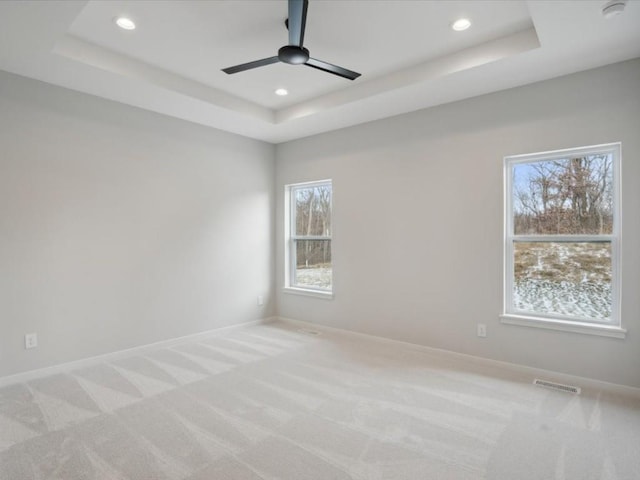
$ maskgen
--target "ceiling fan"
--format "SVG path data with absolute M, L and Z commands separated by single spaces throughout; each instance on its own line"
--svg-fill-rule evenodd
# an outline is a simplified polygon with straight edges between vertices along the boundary
M 285 23 L 289 32 L 289 44 L 280 48 L 277 56 L 270 57 L 222 69 L 226 74 L 232 74 L 280 62 L 295 65 L 303 64 L 323 71 L 337 75 L 350 80 L 354 80 L 362 74 L 310 57 L 309 50 L 303 47 L 305 29 L 308 5 L 308 0 L 288 0 L 288 18 Z

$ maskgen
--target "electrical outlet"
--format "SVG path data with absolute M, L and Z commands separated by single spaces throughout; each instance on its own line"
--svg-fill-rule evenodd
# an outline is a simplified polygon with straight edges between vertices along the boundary
M 259 306 L 263 306 L 264 304 L 264 297 L 262 295 L 258 295 L 260 296 L 257 296 L 257 305 Z
M 29 334 L 25 334 L 25 349 L 30 349 L 35 348 L 38 346 L 37 333 L 31 333 Z
M 486 324 L 477 324 L 477 336 L 480 337 L 486 337 L 487 335 L 487 333 Z

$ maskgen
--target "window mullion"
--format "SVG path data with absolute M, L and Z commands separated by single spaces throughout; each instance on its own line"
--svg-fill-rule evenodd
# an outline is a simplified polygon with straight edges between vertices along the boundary
M 573 242 L 577 243 L 582 242 L 612 242 L 614 235 L 513 235 L 508 238 L 515 242 L 528 242 L 532 243 L 539 242 Z
M 294 240 L 315 240 L 320 241 L 327 240 L 331 240 L 331 236 L 313 236 L 297 235 L 293 235 L 291 238 Z

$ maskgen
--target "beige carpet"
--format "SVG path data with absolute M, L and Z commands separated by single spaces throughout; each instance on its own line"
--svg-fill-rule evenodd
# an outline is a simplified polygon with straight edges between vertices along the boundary
M 580 396 L 533 387 L 531 379 L 518 374 L 447 359 L 409 347 L 329 332 L 315 336 L 283 323 L 242 328 L 195 343 L 188 343 L 0 389 L 0 480 L 60 479 L 141 480 L 245 480 L 368 479 L 633 480 L 640 479 L 640 403 L 636 400 L 584 389 Z

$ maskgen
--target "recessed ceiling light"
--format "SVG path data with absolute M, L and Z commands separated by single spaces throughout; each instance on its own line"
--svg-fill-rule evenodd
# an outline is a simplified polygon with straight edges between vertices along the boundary
M 134 30 L 136 27 L 135 23 L 130 19 L 126 17 L 118 17 L 115 19 L 115 23 L 121 28 L 127 30 Z
M 275 94 L 279 96 L 284 96 L 288 95 L 288 91 L 286 89 L 282 88 L 279 88 L 275 90 Z
M 610 0 L 603 6 L 602 11 L 603 16 L 607 19 L 609 19 L 619 15 L 624 11 L 626 4 L 626 0 Z
M 465 18 L 461 18 L 451 23 L 451 28 L 456 31 L 462 31 L 468 29 L 471 25 L 471 21 Z

